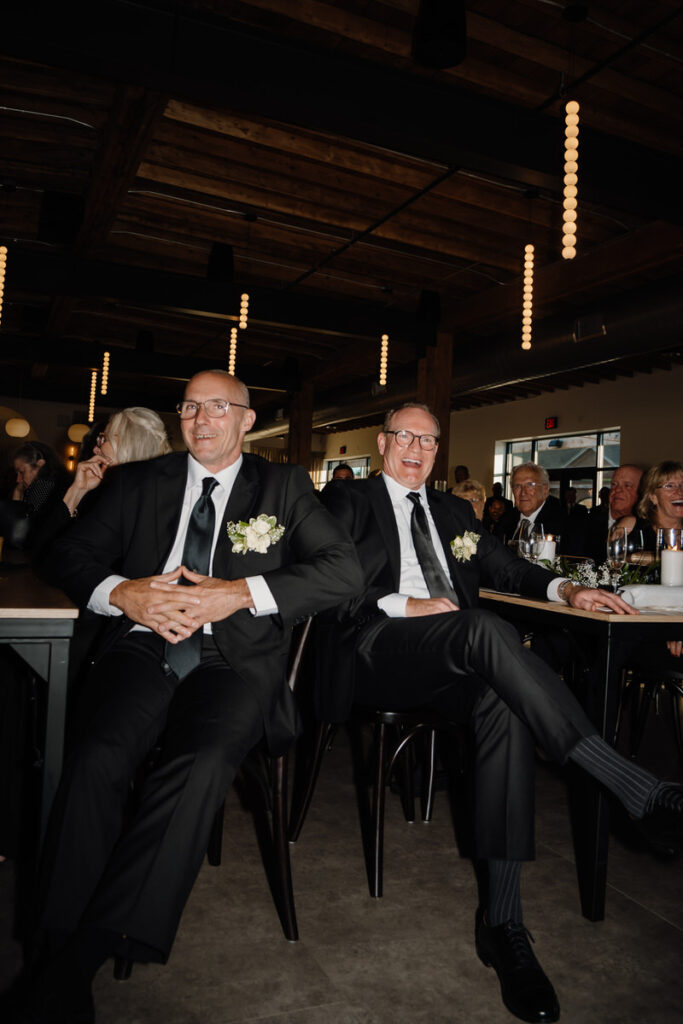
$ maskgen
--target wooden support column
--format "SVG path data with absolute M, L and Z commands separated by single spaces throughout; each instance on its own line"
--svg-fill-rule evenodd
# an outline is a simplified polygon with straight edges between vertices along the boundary
M 427 346 L 424 357 L 418 361 L 417 384 L 417 397 L 418 401 L 428 404 L 438 418 L 441 428 L 441 435 L 431 480 L 432 485 L 436 480 L 448 480 L 450 421 L 450 398 L 452 378 L 453 336 L 450 332 L 438 331 L 436 346 Z
M 304 382 L 300 390 L 292 394 L 290 407 L 288 445 L 288 460 L 290 464 L 298 464 L 310 471 L 311 467 L 311 449 L 313 406 L 313 387 L 311 382 Z

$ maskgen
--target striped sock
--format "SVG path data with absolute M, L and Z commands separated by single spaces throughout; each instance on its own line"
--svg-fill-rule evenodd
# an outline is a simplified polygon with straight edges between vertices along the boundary
M 491 859 L 487 861 L 489 872 L 489 900 L 486 912 L 486 923 L 492 927 L 511 921 L 521 924 L 522 920 L 520 881 L 522 861 L 517 861 Z
M 663 784 L 652 774 L 621 755 L 596 734 L 578 741 L 568 757 L 600 782 L 616 796 L 632 816 L 639 819 L 651 810 L 658 790 Z

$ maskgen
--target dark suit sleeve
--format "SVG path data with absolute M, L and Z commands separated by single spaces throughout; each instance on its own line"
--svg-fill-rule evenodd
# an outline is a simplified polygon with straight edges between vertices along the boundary
M 486 533 L 481 533 L 477 549 L 478 563 L 482 578 L 482 584 L 503 592 L 518 593 L 532 598 L 543 599 L 547 597 L 548 586 L 552 580 L 556 579 L 558 575 L 515 555 L 493 535 Z
M 263 573 L 283 619 L 293 621 L 348 600 L 362 588 L 362 574 L 353 543 L 344 527 L 333 518 L 322 505 L 311 483 L 308 473 L 300 467 L 292 467 L 286 478 L 286 491 L 283 504 L 286 510 L 284 520 L 287 556 L 283 565 Z

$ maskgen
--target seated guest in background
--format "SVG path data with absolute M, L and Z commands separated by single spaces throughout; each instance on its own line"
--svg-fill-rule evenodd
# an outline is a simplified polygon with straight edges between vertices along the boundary
M 96 436 L 93 456 L 78 463 L 73 483 L 63 496 L 63 506 L 72 518 L 85 495 L 95 490 L 101 483 L 108 467 L 135 461 L 145 460 L 172 452 L 163 421 L 155 411 L 144 407 L 130 407 L 113 415 L 102 431 Z
M 579 586 L 518 557 L 491 535 L 482 533 L 467 503 L 424 486 L 434 467 L 440 428 L 428 406 L 410 403 L 388 413 L 377 443 L 383 458 L 383 477 L 359 482 L 352 488 L 330 482 L 322 500 L 352 535 L 364 574 L 364 591 L 325 619 L 322 649 L 328 662 L 318 679 L 322 720 L 344 721 L 354 700 L 380 708 L 428 706 L 471 726 L 475 744 L 474 787 L 476 855 L 483 869 L 475 925 L 475 949 L 481 961 L 497 971 L 505 1006 L 526 1022 L 556 1022 L 560 1012 L 555 992 L 532 951 L 523 921 L 520 887 L 522 861 L 533 859 L 535 744 L 560 763 L 576 763 L 613 792 L 637 819 L 658 807 L 667 808 L 673 824 L 683 822 L 683 793 L 621 757 L 604 741 L 562 680 L 521 643 L 515 629 L 496 615 L 476 607 L 481 583 L 532 597 L 567 601 L 572 607 L 590 610 L 605 606 L 622 615 L 634 612 L 618 595 Z M 542 475 L 526 469 L 521 481 L 543 484 Z
M 497 481 L 492 484 L 492 492 L 491 496 L 487 497 L 485 505 L 483 521 L 485 526 L 490 532 L 491 528 L 488 514 L 491 503 L 495 500 L 500 500 L 503 504 L 503 513 L 513 509 L 513 502 L 504 497 L 502 483 Z M 501 518 L 498 515 L 496 522 Z
M 598 566 L 605 562 L 607 534 L 611 526 L 622 517 L 631 515 L 638 500 L 640 484 L 643 472 L 639 467 L 625 463 L 615 471 L 611 481 L 608 508 L 598 506 L 591 511 L 586 525 L 585 550 L 581 553 L 590 556 Z
M 493 532 L 498 523 L 505 513 L 506 509 L 505 504 L 502 498 L 493 498 L 488 500 L 488 504 L 485 508 L 483 520 L 483 529 L 489 533 Z
M 656 533 L 658 529 L 671 528 L 683 528 L 683 463 L 675 461 L 664 461 L 650 468 L 645 474 L 641 483 L 642 496 L 633 514 L 621 517 L 617 522 L 627 528 L 629 532 L 642 531 L 643 548 L 647 551 L 656 551 Z
M 564 512 L 567 517 L 575 516 L 582 517 L 587 516 L 588 510 L 584 505 L 577 502 L 577 491 L 575 487 L 568 487 L 564 494 Z
M 494 535 L 509 542 L 514 540 L 519 534 L 522 522 L 528 520 L 532 528 L 556 536 L 562 536 L 565 520 L 559 500 L 549 495 L 549 479 L 547 471 L 544 467 L 531 462 L 518 465 L 512 472 L 511 483 L 515 507 L 501 518 L 494 530 Z
M 331 479 L 334 480 L 354 480 L 354 474 L 352 469 L 347 463 L 340 463 L 334 468 Z
M 14 453 L 13 460 L 16 480 L 11 499 L 0 502 L 0 532 L 9 546 L 28 551 L 32 550 L 35 538 L 61 501 L 62 496 L 69 485 L 70 477 L 57 455 L 49 445 L 36 441 L 23 443 Z
M 600 488 L 598 495 L 598 504 L 596 508 L 608 510 L 610 494 L 610 486 L 604 486 Z
M 486 495 L 483 485 L 478 481 L 472 478 L 468 478 L 456 484 L 452 490 L 454 495 L 470 502 L 472 506 L 476 519 L 481 522 L 484 510 Z
M 462 463 L 454 467 L 454 487 L 450 489 L 450 493 L 455 494 L 455 486 L 467 480 L 470 476 L 468 467 Z
M 95 1019 L 91 980 L 106 958 L 117 954 L 134 961 L 166 963 L 185 903 L 205 855 L 213 820 L 244 757 L 264 735 L 274 756 L 286 751 L 297 733 L 296 709 L 284 675 L 293 622 L 353 597 L 363 582 L 352 543 L 320 503 L 304 468 L 272 463 L 242 451 L 243 440 L 255 421 L 246 386 L 224 370 L 193 376 L 177 409 L 187 450 L 117 468 L 105 494 L 83 518 L 57 540 L 50 555 L 50 576 L 80 605 L 109 617 L 109 626 L 76 712 L 78 736 L 66 760 L 45 843 L 40 925 L 31 944 L 35 954 L 8 998 L 15 1019 L 36 1024 L 90 1024 Z M 160 754 L 137 791 L 134 814 L 128 814 L 130 780 L 161 738 Z M 268 529 L 239 532 L 239 523 L 252 518 Z
M 563 554 L 574 555 L 579 555 L 585 552 L 585 534 L 588 518 L 588 509 L 583 505 L 577 502 L 577 492 L 575 487 L 568 487 L 564 493 L 563 506 L 565 521 L 561 538 L 561 548 Z

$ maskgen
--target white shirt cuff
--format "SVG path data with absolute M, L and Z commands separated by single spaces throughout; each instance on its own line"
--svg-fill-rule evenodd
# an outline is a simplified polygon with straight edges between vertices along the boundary
M 562 583 L 566 582 L 567 578 L 562 577 L 558 577 L 549 583 L 547 591 L 547 599 L 550 601 L 559 602 L 562 600 L 558 594 L 559 588 Z
M 110 604 L 110 595 L 114 588 L 120 583 L 126 581 L 127 578 L 117 575 L 111 575 L 101 582 L 93 591 L 87 606 L 88 609 L 100 615 L 111 616 L 119 616 L 123 614 L 122 610 Z
M 385 613 L 389 617 L 401 618 L 406 617 L 406 609 L 408 596 L 397 593 L 391 593 L 378 600 L 377 604 L 379 609 Z
M 279 610 L 272 593 L 263 576 L 246 577 L 246 582 L 250 592 L 254 604 L 254 608 L 250 609 L 251 613 L 258 617 L 268 615 L 277 614 Z

